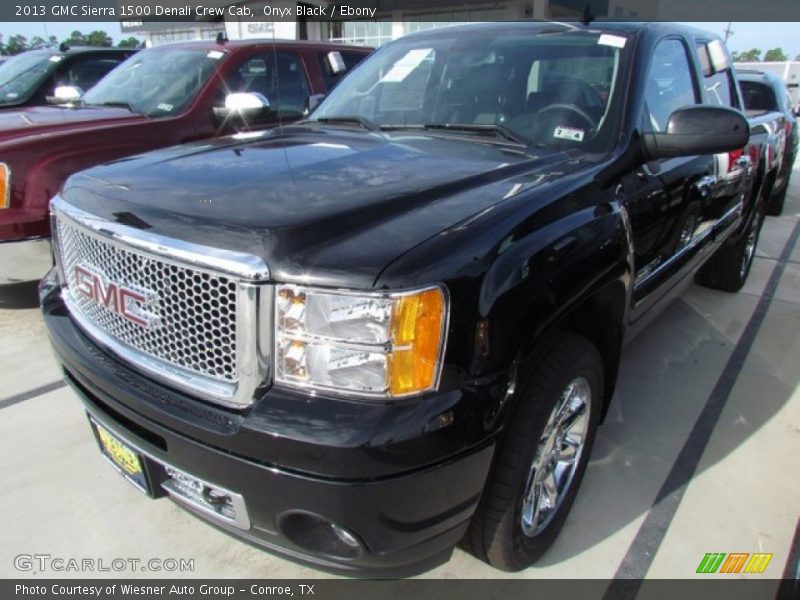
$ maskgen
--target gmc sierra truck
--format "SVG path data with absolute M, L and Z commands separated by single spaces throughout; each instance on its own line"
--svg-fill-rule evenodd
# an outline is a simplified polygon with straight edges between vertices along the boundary
M 693 280 L 734 291 L 747 279 L 762 221 L 763 197 L 752 187 L 747 118 L 710 95 L 707 79 L 718 76 L 741 106 L 740 93 L 723 43 L 705 32 L 665 23 L 572 25 L 514 22 L 458 26 L 407 36 L 381 47 L 336 87 L 308 119 L 283 127 L 157 151 L 75 174 L 51 203 L 57 267 L 39 286 L 44 319 L 66 379 L 81 398 L 102 454 L 139 490 L 152 497 L 167 496 L 225 531 L 289 557 L 345 574 L 407 575 L 445 561 L 457 543 L 500 569 L 523 569 L 545 553 L 565 521 L 589 460 L 595 433 L 612 400 L 622 344 Z
M 264 128 L 303 117 L 310 99 L 329 90 L 352 67 L 370 52 L 369 48 L 307 42 L 260 40 L 233 41 L 209 40 L 158 46 L 135 54 L 83 95 L 75 86 L 62 86 L 71 103 L 60 106 L 40 106 L 0 112 L 0 285 L 41 279 L 52 265 L 49 236 L 48 202 L 69 175 L 87 167 L 150 150 L 242 130 Z
M 772 73 L 737 69 L 737 73 L 743 98 L 744 108 L 751 126 L 751 142 L 756 156 L 760 156 L 762 167 L 757 169 L 757 176 L 765 181 L 764 190 L 767 195 L 766 214 L 777 216 L 782 213 L 794 162 L 797 154 L 799 134 L 797 120 L 794 114 L 791 100 L 785 82 Z

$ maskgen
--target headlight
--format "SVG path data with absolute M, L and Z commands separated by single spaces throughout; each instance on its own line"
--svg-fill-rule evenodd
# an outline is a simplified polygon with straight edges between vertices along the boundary
M 0 209 L 8 208 L 10 205 L 10 170 L 7 164 L 3 163 L 0 163 Z
M 436 388 L 441 364 L 447 315 L 445 292 L 438 286 L 410 292 L 363 294 L 323 290 L 287 285 L 277 286 L 275 315 L 276 365 L 275 374 L 277 382 L 296 386 L 353 393 L 377 397 L 397 397 L 421 393 Z

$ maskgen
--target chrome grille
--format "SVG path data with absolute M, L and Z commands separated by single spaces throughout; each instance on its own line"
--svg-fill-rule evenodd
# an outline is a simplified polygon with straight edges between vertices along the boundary
M 270 327 L 261 322 L 270 318 L 271 287 L 260 284 L 268 279 L 267 267 L 258 257 L 179 241 L 89 215 L 56 197 L 52 202 L 54 243 L 65 302 L 73 318 L 86 332 L 126 361 L 157 376 L 162 380 L 216 402 L 237 407 L 251 404 L 255 390 L 266 382 L 269 371 Z
M 237 282 L 232 279 L 171 264 L 121 248 L 83 232 L 59 219 L 57 232 L 65 276 L 73 306 L 102 331 L 134 349 L 182 368 L 203 375 L 230 382 L 236 380 L 236 302 Z M 140 290 L 148 297 L 147 310 L 155 316 L 156 325 L 148 328 L 127 319 L 76 290 L 78 267 L 101 274 L 102 278 L 135 290 Z

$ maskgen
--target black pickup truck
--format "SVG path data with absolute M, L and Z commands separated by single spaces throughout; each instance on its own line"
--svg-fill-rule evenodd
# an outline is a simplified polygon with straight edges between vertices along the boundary
M 767 214 L 778 216 L 783 212 L 784 205 L 793 166 L 797 153 L 800 134 L 788 90 L 784 81 L 772 73 L 749 70 L 737 70 L 744 106 L 751 128 L 751 144 L 753 148 L 753 155 L 758 156 L 760 167 L 756 165 L 757 179 L 764 179 L 763 190 L 767 197 L 766 208 Z
M 501 569 L 524 569 L 545 552 L 564 523 L 587 465 L 593 441 L 613 394 L 622 344 L 695 278 L 714 287 L 736 291 L 748 275 L 764 211 L 749 161 L 749 126 L 743 114 L 711 97 L 706 79 L 719 77 L 741 106 L 740 94 L 722 42 L 703 32 L 665 23 L 568 25 L 530 22 L 465 25 L 412 35 L 383 46 L 341 82 L 308 119 L 278 128 L 163 149 L 72 175 L 51 205 L 58 267 L 39 286 L 45 322 L 65 376 L 80 396 L 102 452 L 132 484 L 152 497 L 168 496 L 215 525 L 285 556 L 344 573 L 400 575 L 417 572 L 447 559 L 457 543 Z

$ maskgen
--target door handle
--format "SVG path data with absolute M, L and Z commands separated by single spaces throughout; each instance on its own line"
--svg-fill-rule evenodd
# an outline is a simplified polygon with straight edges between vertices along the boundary
M 716 178 L 711 175 L 706 175 L 697 180 L 693 185 L 693 186 L 699 193 L 702 197 L 708 196 L 711 191 L 712 187 L 716 184 Z

